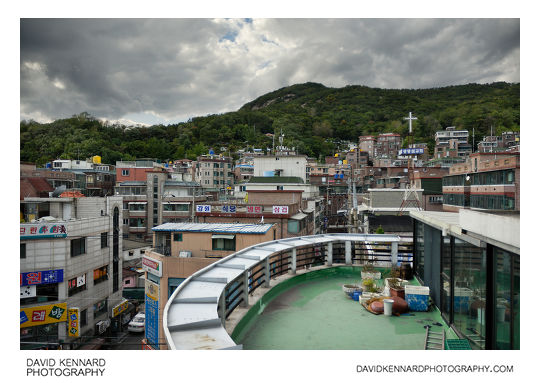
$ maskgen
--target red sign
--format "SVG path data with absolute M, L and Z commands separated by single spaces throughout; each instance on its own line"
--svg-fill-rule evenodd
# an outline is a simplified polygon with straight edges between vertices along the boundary
M 247 213 L 259 214 L 262 213 L 262 206 L 247 206 Z
M 37 311 L 33 311 L 32 314 L 32 321 L 35 322 L 39 321 L 43 321 L 45 320 L 46 310 L 39 310 Z

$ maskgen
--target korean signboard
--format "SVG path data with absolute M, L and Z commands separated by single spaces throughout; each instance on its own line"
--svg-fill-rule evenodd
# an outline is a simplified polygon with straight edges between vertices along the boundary
M 146 279 L 145 286 L 145 336 L 149 345 L 155 349 L 159 349 L 159 285 L 156 284 Z
M 142 261 L 142 266 L 143 270 L 144 270 L 159 277 L 163 276 L 162 275 L 162 263 L 161 261 L 150 258 L 143 256 Z
M 63 282 L 63 270 L 59 269 L 57 270 L 51 270 L 28 272 L 24 273 L 20 273 L 20 286 L 35 285 L 46 284 L 50 284 Z
M 196 212 L 200 213 L 202 212 L 209 213 L 211 210 L 211 205 L 196 205 Z
M 273 206 L 273 214 L 288 214 L 288 206 Z
M 80 335 L 80 313 L 79 308 L 72 308 L 68 309 L 67 317 L 68 323 L 68 335 L 71 337 L 79 337 Z
M 263 210 L 262 206 L 247 206 L 246 208 L 246 212 L 250 214 L 259 214 L 263 212 Z
M 112 317 L 116 317 L 117 316 L 123 312 L 127 310 L 128 306 L 128 301 L 124 299 L 121 303 L 116 306 L 113 307 L 113 310 Z
M 221 212 L 226 213 L 236 213 L 237 210 L 235 205 L 223 205 L 221 208 Z
M 20 309 L 20 327 L 22 328 L 42 325 L 61 322 L 65 322 L 67 319 L 67 303 L 57 303 L 55 304 L 25 308 Z
M 28 285 L 26 286 L 21 286 L 20 289 L 20 298 L 24 298 L 35 297 L 36 295 L 36 286 L 34 285 Z
M 20 239 L 30 239 L 53 238 L 62 238 L 67 237 L 67 231 L 65 225 L 61 224 L 47 223 L 41 223 L 37 224 L 24 224 L 20 226 Z
M 409 148 L 405 149 L 400 149 L 399 151 L 399 155 L 403 155 L 418 154 L 422 154 L 424 153 L 424 149 L 422 148 Z

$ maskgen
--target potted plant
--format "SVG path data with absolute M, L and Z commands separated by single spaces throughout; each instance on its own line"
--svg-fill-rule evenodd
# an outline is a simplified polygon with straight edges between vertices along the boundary
M 364 302 L 376 296 L 380 293 L 380 289 L 378 288 L 374 279 L 371 278 L 367 278 L 362 281 L 362 288 L 363 292 L 362 297 L 362 302 Z
M 405 299 L 404 285 L 409 282 L 403 280 L 403 279 L 399 278 L 400 274 L 400 270 L 394 267 L 393 267 L 390 274 L 390 277 L 385 279 L 385 284 L 389 289 L 390 296 L 397 296 L 401 298 Z
M 376 258 L 372 259 L 365 262 L 362 268 L 361 275 L 362 279 L 372 279 L 376 280 L 381 278 L 381 273 L 375 269 L 374 264 L 376 260 Z

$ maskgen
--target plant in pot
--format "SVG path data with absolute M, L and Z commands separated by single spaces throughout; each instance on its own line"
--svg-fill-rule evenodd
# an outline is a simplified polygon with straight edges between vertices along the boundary
M 405 295 L 404 284 L 403 279 L 399 278 L 400 274 L 400 270 L 394 267 L 391 272 L 390 277 L 385 280 L 386 284 L 389 288 L 390 296 L 397 296 L 405 300 Z
M 364 264 L 362 268 L 361 275 L 362 279 L 380 279 L 381 277 L 381 273 L 375 269 L 374 264 L 376 260 L 376 258 L 368 260 L 364 263 Z
M 378 293 L 379 291 L 379 289 L 376 284 L 375 280 L 371 278 L 367 278 L 362 281 L 362 287 L 365 292 L 374 293 Z

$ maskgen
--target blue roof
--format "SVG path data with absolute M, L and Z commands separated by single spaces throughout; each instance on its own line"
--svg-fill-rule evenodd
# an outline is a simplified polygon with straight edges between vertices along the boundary
M 256 234 L 265 234 L 274 224 L 240 224 L 218 223 L 179 223 L 169 222 L 152 228 L 153 231 L 159 231 L 170 232 L 174 231 L 191 232 L 200 232 L 223 233 L 233 233 Z

